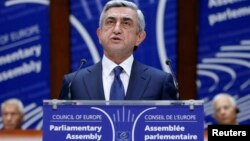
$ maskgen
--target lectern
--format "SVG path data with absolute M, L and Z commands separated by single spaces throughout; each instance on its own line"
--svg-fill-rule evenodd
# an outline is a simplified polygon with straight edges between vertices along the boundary
M 204 137 L 204 118 L 203 101 L 199 100 L 173 101 L 79 101 L 71 100 L 73 101 L 57 100 L 45 100 L 43 108 L 44 113 L 43 116 L 43 141 L 51 141 L 53 140 L 64 141 L 76 140 L 89 141 L 162 141 L 170 140 L 179 141 L 177 140 L 203 141 Z

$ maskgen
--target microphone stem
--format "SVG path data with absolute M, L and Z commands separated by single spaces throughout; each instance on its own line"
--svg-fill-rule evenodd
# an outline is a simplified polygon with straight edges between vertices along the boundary
M 179 88 L 177 80 L 175 75 L 171 66 L 171 62 L 168 58 L 166 61 L 166 63 L 169 67 L 171 75 L 172 74 L 175 87 L 176 87 L 177 93 L 177 99 L 179 99 L 180 98 L 179 93 Z
M 68 99 L 70 100 L 72 98 L 71 91 L 71 86 L 74 80 L 82 66 L 87 63 L 86 59 L 81 59 L 81 63 L 74 76 L 70 83 L 69 82 L 68 89 Z

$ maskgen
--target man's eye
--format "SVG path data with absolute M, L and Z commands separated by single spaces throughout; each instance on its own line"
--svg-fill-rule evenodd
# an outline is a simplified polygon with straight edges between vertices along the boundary
M 227 110 L 228 108 L 229 110 L 229 106 L 224 106 L 223 109 Z
M 131 22 L 126 21 L 122 23 L 125 25 L 128 26 L 132 25 L 129 23 Z
M 113 24 L 114 22 L 115 21 L 109 20 L 105 23 L 109 24 Z
M 222 110 L 220 109 L 216 109 L 215 112 L 218 113 Z

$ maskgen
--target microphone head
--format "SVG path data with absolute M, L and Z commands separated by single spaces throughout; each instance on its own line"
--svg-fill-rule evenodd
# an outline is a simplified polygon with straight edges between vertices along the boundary
M 84 64 L 88 63 L 87 62 L 87 61 L 84 57 L 82 60 L 81 58 L 81 63 Z
M 165 63 L 168 65 L 172 64 L 171 63 L 170 59 L 167 59 Z

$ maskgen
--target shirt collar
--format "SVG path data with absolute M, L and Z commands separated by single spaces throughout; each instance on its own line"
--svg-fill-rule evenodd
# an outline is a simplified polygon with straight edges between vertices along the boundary
M 104 55 L 103 56 L 102 62 L 103 74 L 106 78 L 107 77 L 110 75 L 115 67 L 117 66 L 119 66 L 115 63 Z M 133 55 L 130 56 L 120 64 L 119 65 L 120 66 L 122 67 L 125 73 L 129 76 L 130 76 L 131 72 L 132 66 L 134 59 Z

